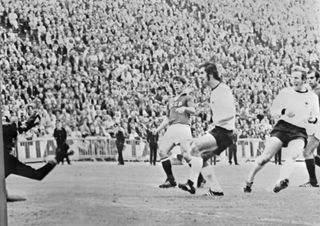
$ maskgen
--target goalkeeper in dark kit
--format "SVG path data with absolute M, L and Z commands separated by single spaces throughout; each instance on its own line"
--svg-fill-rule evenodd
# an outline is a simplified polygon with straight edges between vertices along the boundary
M 11 174 L 17 175 L 36 180 L 41 180 L 62 160 L 63 156 L 59 156 L 59 151 L 54 158 L 50 160 L 43 166 L 37 169 L 35 169 L 21 162 L 13 155 L 11 153 L 16 146 L 16 140 L 18 135 L 29 130 L 38 124 L 40 120 L 40 117 L 36 111 L 24 122 L 13 122 L 7 117 L 3 123 L 3 140 L 4 156 L 5 174 L 5 178 Z M 17 196 L 17 198 L 11 197 L 7 193 L 7 201 L 19 201 L 24 199 Z

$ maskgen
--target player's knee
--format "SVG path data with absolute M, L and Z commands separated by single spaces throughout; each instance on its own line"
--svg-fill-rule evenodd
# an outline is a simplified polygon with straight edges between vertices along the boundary
M 195 141 L 192 142 L 190 148 L 191 146 L 191 155 L 194 156 L 199 156 L 200 155 L 199 150 L 200 152 L 199 144 Z
M 257 158 L 256 163 L 261 166 L 263 166 L 270 161 L 270 158 L 269 158 L 265 156 L 261 156 L 260 158 Z
M 187 152 L 182 152 L 182 155 L 184 159 L 188 162 L 191 161 L 191 157 L 189 153 Z
M 159 148 L 159 155 L 161 159 L 167 157 L 168 157 L 168 152 L 161 148 L 160 150 Z
M 198 143 L 197 145 L 196 141 L 192 140 L 188 139 L 190 140 L 184 140 L 180 142 L 181 151 L 184 156 L 199 156 L 199 152 Z
M 191 147 L 192 140 L 188 139 L 184 140 L 181 140 L 180 142 L 180 146 L 181 152 L 190 152 L 190 147 L 191 149 L 190 145 Z
M 290 157 L 290 155 L 286 157 L 285 161 L 294 161 L 295 162 L 299 156 L 299 154 L 295 154 L 297 155 L 291 155 Z
M 313 158 L 313 153 L 308 150 L 304 150 L 303 152 L 303 156 L 306 160 L 307 159 Z

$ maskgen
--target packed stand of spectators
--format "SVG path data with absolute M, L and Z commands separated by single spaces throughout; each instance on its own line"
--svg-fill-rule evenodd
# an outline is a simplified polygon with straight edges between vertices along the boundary
M 120 0 L 116 1 L 106 0 L 15 0 L 0 0 L 0 68 L 2 89 L 3 115 L 23 120 L 36 108 L 41 112 L 41 123 L 33 132 L 33 136 L 51 136 L 57 119 L 61 119 L 70 135 L 83 136 L 110 136 L 116 124 L 121 124 L 132 138 L 144 136 L 145 130 L 151 123 L 159 123 L 161 116 L 165 115 L 168 98 L 175 93 L 170 84 L 174 75 L 181 75 L 187 77 L 198 104 L 197 115 L 192 118 L 192 128 L 195 136 L 204 132 L 210 126 L 207 122 L 211 115 L 207 105 L 202 103 L 207 99 L 207 91 L 201 87 L 196 69 L 197 65 L 209 59 L 218 63 L 220 73 L 233 90 L 236 98 L 237 116 L 237 128 L 243 136 L 264 138 L 274 122 L 269 113 L 268 109 L 278 90 L 290 84 L 287 77 L 293 65 L 300 65 L 309 70 L 319 70 L 320 44 L 319 14 L 320 4 L 315 0 L 288 0 L 282 1 L 260 0 L 219 0 L 215 1 L 197 0 Z

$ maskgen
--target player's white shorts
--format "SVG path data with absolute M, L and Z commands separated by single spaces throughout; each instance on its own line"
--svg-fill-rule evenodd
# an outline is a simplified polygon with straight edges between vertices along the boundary
M 314 135 L 320 142 L 320 122 L 319 120 L 314 124 L 308 124 L 307 130 L 307 134 L 310 136 Z
M 181 143 L 180 142 L 180 141 L 186 139 L 190 139 L 192 138 L 191 129 L 189 125 L 183 124 L 172 124 L 174 125 L 170 125 L 165 133 L 159 140 L 159 149 L 161 150 L 163 146 L 167 146 L 171 144 Z

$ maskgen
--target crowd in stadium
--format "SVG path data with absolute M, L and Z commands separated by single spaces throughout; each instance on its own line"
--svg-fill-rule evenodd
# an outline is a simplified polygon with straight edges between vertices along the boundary
M 194 135 L 202 134 L 209 126 L 207 118 L 211 117 L 209 108 L 205 103 L 207 90 L 201 87 L 196 66 L 210 59 L 218 63 L 219 70 L 226 83 L 232 87 L 236 99 L 238 136 L 247 137 L 264 138 L 274 122 L 269 113 L 269 107 L 278 90 L 289 85 L 287 76 L 293 65 L 303 66 L 309 71 L 320 69 L 319 59 L 320 52 L 319 14 L 315 8 L 316 0 L 273 1 L 269 0 L 220 0 L 214 1 L 154 0 L 150 1 L 140 0 L 58 0 L 54 1 L 36 0 L 20 0 L 16 1 L 2 0 L 0 4 L 0 68 L 2 89 L 3 115 L 23 120 L 36 108 L 41 112 L 41 122 L 31 135 L 36 136 L 52 136 L 56 120 L 62 120 L 70 136 L 111 136 L 116 124 L 121 124 L 127 132 L 128 138 L 143 137 L 146 129 L 154 123 L 159 123 L 160 117 L 166 114 L 168 98 L 174 94 L 171 84 L 173 76 L 180 75 L 188 77 L 188 87 L 192 89 L 197 103 L 197 112 L 192 124 Z

